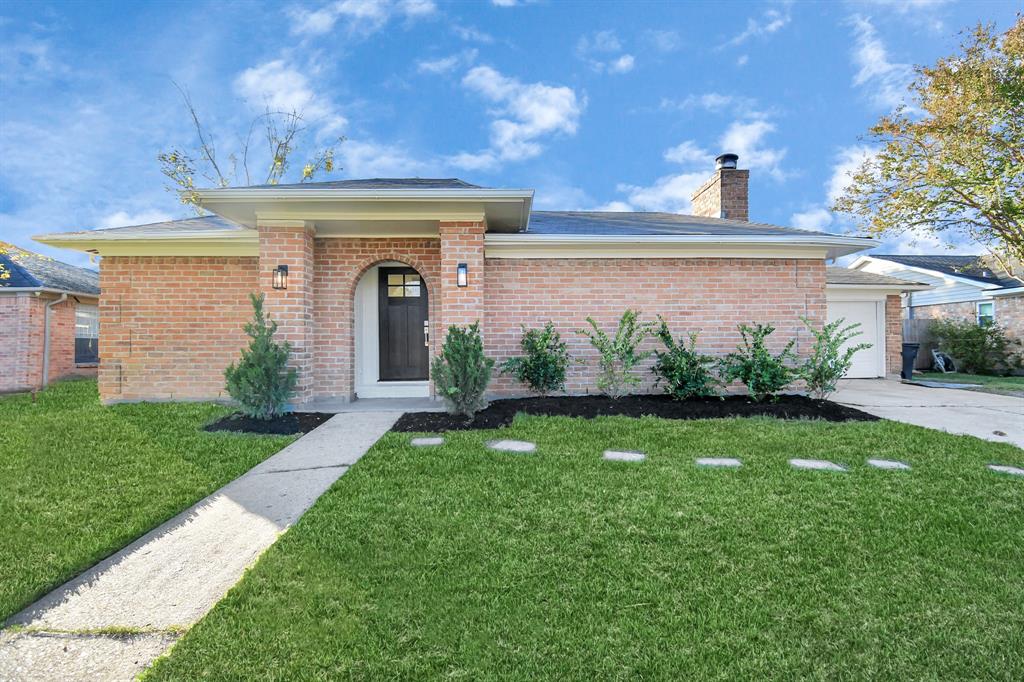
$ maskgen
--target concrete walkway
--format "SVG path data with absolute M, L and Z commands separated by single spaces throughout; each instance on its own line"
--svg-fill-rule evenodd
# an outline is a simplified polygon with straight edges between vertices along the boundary
M 831 399 L 842 404 L 857 408 L 880 417 L 959 434 L 965 434 L 996 442 L 1011 443 L 1024 448 L 1024 398 L 973 391 L 919 386 L 892 380 L 844 380 Z
M 241 577 L 244 571 L 392 426 L 402 412 L 360 412 L 337 415 L 234 481 L 16 615 L 4 624 L 24 627 L 0 632 L 0 680 L 130 680 L 171 646 L 182 633 L 209 611 Z

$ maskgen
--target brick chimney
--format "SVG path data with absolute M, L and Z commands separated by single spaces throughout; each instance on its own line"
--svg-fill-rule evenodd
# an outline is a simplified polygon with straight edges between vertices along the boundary
M 749 170 L 737 170 L 738 155 L 726 153 L 716 157 L 716 172 L 691 196 L 693 216 L 720 218 L 743 221 L 749 221 L 748 190 Z

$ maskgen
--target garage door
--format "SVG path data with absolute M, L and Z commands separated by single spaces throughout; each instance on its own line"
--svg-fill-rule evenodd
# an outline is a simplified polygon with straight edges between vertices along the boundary
M 850 378 L 873 378 L 885 375 L 881 360 L 884 356 L 884 336 L 878 320 L 880 303 L 876 301 L 828 301 L 828 322 L 844 317 L 845 325 L 860 323 L 858 330 L 862 333 L 847 342 L 847 346 L 864 342 L 872 344 L 872 348 L 859 351 L 853 356 L 852 365 L 846 376 Z

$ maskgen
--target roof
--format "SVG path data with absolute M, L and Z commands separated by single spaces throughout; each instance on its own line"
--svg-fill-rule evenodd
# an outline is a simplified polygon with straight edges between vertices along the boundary
M 1022 286 L 1020 280 L 1000 274 L 991 265 L 983 255 L 896 255 L 870 254 L 871 258 L 885 260 L 910 267 L 934 271 L 939 273 L 958 277 L 1004 288 L 1014 288 Z
M 825 233 L 760 223 L 660 212 L 593 212 L 571 211 L 533 211 L 530 217 L 528 232 L 532 234 L 571 235 L 652 235 L 763 236 L 792 236 L 825 235 Z
M 258 188 L 275 188 L 316 190 L 329 189 L 474 189 L 487 189 L 481 186 L 469 183 L 457 178 L 371 178 L 367 179 L 353 179 L 334 181 L 312 182 L 302 183 L 253 185 L 235 189 Z
M 10 253 L 0 253 L 0 266 L 11 274 L 9 278 L 0 280 L 0 288 L 48 289 L 62 292 L 100 295 L 98 272 L 85 268 L 74 266 L 14 247 L 9 247 L 15 254 L 13 259 Z
M 835 266 L 828 266 L 826 270 L 826 285 L 847 285 L 871 287 L 891 287 L 903 290 L 918 288 L 928 288 L 929 285 L 888 276 Z
M 62 236 L 101 236 L 106 239 L 167 238 L 172 238 L 176 236 L 200 236 L 205 234 L 214 235 L 221 234 L 225 231 L 243 231 L 248 228 L 213 214 L 201 216 L 139 225 L 59 233 Z

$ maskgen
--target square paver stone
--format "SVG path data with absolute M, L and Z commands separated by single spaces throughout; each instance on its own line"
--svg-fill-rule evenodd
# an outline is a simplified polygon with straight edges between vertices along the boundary
M 845 467 L 830 461 L 825 460 L 803 459 L 790 459 L 789 462 L 792 467 L 800 469 L 816 470 L 842 472 L 848 471 Z
M 444 444 L 444 437 L 421 437 L 413 438 L 410 442 L 412 446 L 417 447 L 438 446 Z
M 867 462 L 870 466 L 881 469 L 888 470 L 910 470 L 912 466 L 900 461 L 880 459 L 868 459 Z
M 644 453 L 636 451 L 620 451 L 606 450 L 603 454 L 603 459 L 610 461 L 635 462 L 640 462 L 645 460 L 646 456 Z
M 536 449 L 536 444 L 531 442 L 505 439 L 505 440 L 488 441 L 487 447 L 493 450 L 509 452 L 524 453 L 534 452 Z
M 734 468 L 742 466 L 742 464 L 740 460 L 736 458 L 716 457 L 709 457 L 705 458 L 700 458 L 696 459 L 697 466 L 727 468 Z
M 997 465 L 991 464 L 987 466 L 991 470 L 996 472 L 1009 474 L 1017 476 L 1024 476 L 1024 469 L 1018 467 L 1003 465 Z

